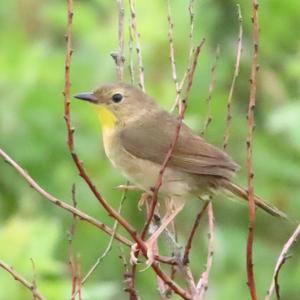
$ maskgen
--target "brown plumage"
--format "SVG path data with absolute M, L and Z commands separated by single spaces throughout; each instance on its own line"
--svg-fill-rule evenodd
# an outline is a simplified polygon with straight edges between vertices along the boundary
M 154 100 L 139 89 L 127 84 L 112 84 L 104 86 L 91 93 L 79 94 L 78 98 L 98 104 L 108 110 L 116 120 L 113 128 L 105 128 L 103 137 L 106 154 L 115 166 L 121 170 L 128 178 L 142 188 L 147 191 L 155 184 L 159 171 L 174 138 L 177 124 L 177 118 L 160 108 Z M 202 138 L 195 134 L 187 125 L 183 124 L 181 128 L 179 136 L 164 174 L 163 185 L 160 191 L 171 196 L 186 198 L 189 193 L 199 196 L 204 193 L 209 193 L 223 188 L 242 199 L 248 200 L 246 191 L 232 182 L 232 177 L 239 168 L 235 162 L 223 151 L 208 143 Z M 256 196 L 255 197 L 255 204 L 274 216 L 285 217 L 285 214 Z

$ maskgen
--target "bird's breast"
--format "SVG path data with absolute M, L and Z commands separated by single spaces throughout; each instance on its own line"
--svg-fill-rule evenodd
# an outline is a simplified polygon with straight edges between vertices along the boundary
M 154 187 L 158 178 L 161 166 L 149 160 L 142 159 L 134 156 L 124 149 L 122 145 L 119 133 L 115 130 L 104 130 L 103 135 L 103 142 L 106 155 L 114 166 L 129 180 L 143 190 L 148 191 L 153 187 Z M 187 175 L 184 173 L 171 168 L 167 168 L 164 173 L 163 180 L 163 184 L 160 190 L 163 193 L 169 195 L 176 195 L 180 196 L 188 194 L 191 192 L 191 186 L 187 179 Z

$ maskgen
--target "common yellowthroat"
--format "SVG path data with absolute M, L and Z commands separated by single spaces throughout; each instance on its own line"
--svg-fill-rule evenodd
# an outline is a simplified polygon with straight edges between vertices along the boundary
M 74 96 L 76 98 L 90 102 L 96 105 L 99 118 L 103 128 L 103 140 L 106 155 L 114 166 L 118 169 L 132 182 L 145 191 L 150 192 L 157 180 L 161 166 L 174 139 L 177 122 L 176 118 L 160 107 L 155 100 L 138 88 L 124 83 L 106 84 L 92 92 L 81 93 Z M 248 200 L 246 190 L 232 182 L 232 177 L 238 169 L 237 165 L 225 152 L 210 144 L 196 134 L 186 125 L 182 124 L 178 139 L 164 173 L 163 180 L 159 193 L 170 197 L 179 200 L 178 208 L 167 219 L 165 223 L 169 223 L 181 209 L 185 200 L 192 195 L 199 197 L 204 194 L 212 194 L 219 190 L 226 190 L 243 199 Z M 255 195 L 255 202 L 257 206 L 274 216 L 286 217 L 284 213 L 273 206 L 265 202 Z M 156 234 L 156 238 L 160 234 L 163 229 Z
M 143 190 L 149 192 L 156 182 L 163 162 L 174 138 L 177 122 L 175 117 L 160 107 L 155 100 L 141 90 L 129 84 L 121 83 L 114 83 L 102 86 L 94 91 L 77 94 L 75 98 L 87 101 L 96 105 L 99 119 L 103 128 L 103 140 L 105 152 L 112 164 L 118 169 L 131 181 Z M 233 183 L 232 178 L 239 166 L 223 151 L 208 143 L 202 138 L 195 134 L 186 124 L 182 124 L 178 140 L 175 146 L 163 177 L 163 183 L 159 193 L 172 197 L 186 198 L 191 195 L 201 196 L 206 193 L 214 193 L 220 189 L 224 189 L 243 199 L 248 200 L 246 190 Z M 284 213 L 255 195 L 255 203 L 271 215 L 285 217 Z

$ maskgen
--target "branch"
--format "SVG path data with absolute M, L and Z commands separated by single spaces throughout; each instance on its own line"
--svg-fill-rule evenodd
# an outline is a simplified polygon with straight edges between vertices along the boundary
M 10 274 L 15 280 L 20 282 L 23 286 L 30 290 L 32 294 L 34 299 L 45 300 L 47 299 L 37 290 L 37 289 L 34 283 L 31 283 L 15 271 L 14 271 L 12 267 L 9 266 L 1 260 L 0 261 L 0 267 L 2 268 Z
M 208 96 L 206 100 L 207 101 L 208 109 L 207 116 L 201 135 L 204 135 L 209 125 L 212 121 L 212 94 L 214 90 L 216 82 L 216 71 L 217 63 L 219 58 L 220 52 L 220 48 L 221 47 L 217 46 L 215 58 L 215 61 L 212 67 L 211 68 L 211 79 L 209 85 Z
M 271 298 L 275 287 L 276 293 L 276 295 L 278 300 L 280 299 L 279 294 L 279 289 L 278 278 L 280 270 L 283 265 L 288 257 L 287 254 L 290 249 L 297 239 L 300 234 L 300 224 L 299 224 L 284 246 L 281 252 L 277 261 L 273 275 L 271 284 L 267 292 L 267 297 L 266 295 L 265 300 L 271 300 Z
M 145 92 L 145 86 L 144 73 L 144 69 L 142 55 L 142 51 L 140 43 L 140 34 L 137 29 L 137 25 L 135 7 L 135 0 L 129 0 L 130 10 L 131 16 L 130 21 L 130 25 L 132 29 L 133 38 L 135 39 L 137 56 L 138 60 L 139 70 L 139 79 L 140 77 L 139 84 L 140 88 Z
M 255 223 L 255 210 L 254 191 L 253 180 L 254 176 L 252 150 L 253 152 L 253 141 L 254 119 L 254 110 L 256 102 L 257 77 L 258 67 L 258 58 L 259 36 L 258 9 L 258 5 L 257 0 L 252 0 L 252 12 L 253 34 L 253 44 L 254 48 L 251 68 L 250 91 L 248 111 L 247 116 L 248 121 L 247 148 L 247 166 L 248 188 L 249 219 L 249 226 L 247 244 L 247 273 L 248 285 L 251 297 L 252 300 L 257 300 L 256 292 L 254 275 L 253 266 L 253 255 L 252 257 Z
M 124 1 L 122 0 L 117 0 L 118 10 L 118 42 L 119 48 L 117 53 L 111 53 L 111 55 L 115 62 L 116 66 L 117 80 L 122 82 L 123 81 L 124 73 L 124 64 L 125 60 L 124 53 Z
M 158 193 L 163 181 L 163 175 L 167 167 L 167 165 L 171 157 L 177 142 L 180 134 L 180 131 L 184 117 L 185 112 L 187 107 L 187 103 L 190 91 L 192 86 L 194 73 L 197 65 L 199 55 L 205 41 L 204 38 L 196 48 L 194 54 L 192 64 L 189 72 L 187 76 L 188 80 L 188 83 L 186 88 L 184 97 L 180 103 L 179 110 L 179 115 L 177 119 L 177 124 L 175 130 L 175 134 L 169 149 L 165 157 L 158 175 L 158 178 L 152 191 L 153 193 L 151 206 L 148 218 L 142 234 L 142 238 L 148 230 L 154 214 L 158 199 Z
M 167 10 L 168 30 L 169 52 L 170 50 L 169 57 L 171 66 L 172 74 L 172 79 L 175 85 L 176 93 L 176 101 L 172 110 L 179 105 L 179 96 L 181 92 L 181 90 L 178 81 L 176 66 L 175 57 L 175 53 L 173 36 L 173 32 L 174 24 L 172 20 L 171 13 L 170 0 L 167 0 Z
M 238 77 L 239 73 L 241 56 L 242 52 L 242 41 L 243 35 L 242 18 L 240 6 L 241 5 L 237 4 L 239 27 L 238 44 L 237 49 L 235 66 L 234 73 L 229 93 L 227 100 L 227 111 L 226 124 L 223 143 L 223 149 L 225 150 L 228 144 L 229 139 L 230 129 L 232 117 L 232 99 L 236 81 Z
M 194 238 L 196 231 L 200 223 L 200 221 L 206 210 L 209 203 L 210 202 L 206 201 L 200 211 L 197 215 L 194 222 L 192 229 L 188 238 L 187 245 L 186 243 L 183 259 L 182 261 L 184 265 L 185 265 L 189 263 L 189 253 L 192 247 L 193 238 Z
M 47 192 L 40 186 L 38 184 L 35 180 L 7 154 L 0 148 L 0 156 L 2 156 L 6 162 L 10 165 L 28 182 L 31 187 L 49 201 L 54 204 L 71 213 L 75 215 L 80 219 L 100 229 L 109 235 L 113 235 L 113 230 L 104 224 L 95 219 L 87 214 L 81 211 L 65 202 L 64 202 L 52 195 Z M 116 239 L 127 246 L 131 246 L 132 242 L 120 235 L 116 233 Z
M 208 238 L 208 249 L 207 260 L 206 269 L 202 274 L 198 282 L 197 287 L 197 291 L 199 295 L 199 300 L 204 299 L 204 297 L 208 287 L 208 282 L 210 271 L 212 267 L 214 250 L 214 218 L 212 202 L 210 201 L 208 205 L 208 223 L 209 227 Z

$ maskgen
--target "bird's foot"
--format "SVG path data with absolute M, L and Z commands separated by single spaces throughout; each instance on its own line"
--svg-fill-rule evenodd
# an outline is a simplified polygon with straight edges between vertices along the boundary
M 146 249 L 147 260 L 146 261 L 146 268 L 141 271 L 144 271 L 150 267 L 153 263 L 155 260 L 156 255 L 158 254 L 157 245 L 157 241 L 156 239 L 152 239 L 150 238 L 149 240 L 144 242 L 144 245 Z M 138 259 L 136 256 L 137 251 L 141 250 L 140 249 L 139 245 L 136 243 L 131 246 L 130 259 L 130 263 L 133 265 L 138 263 Z

